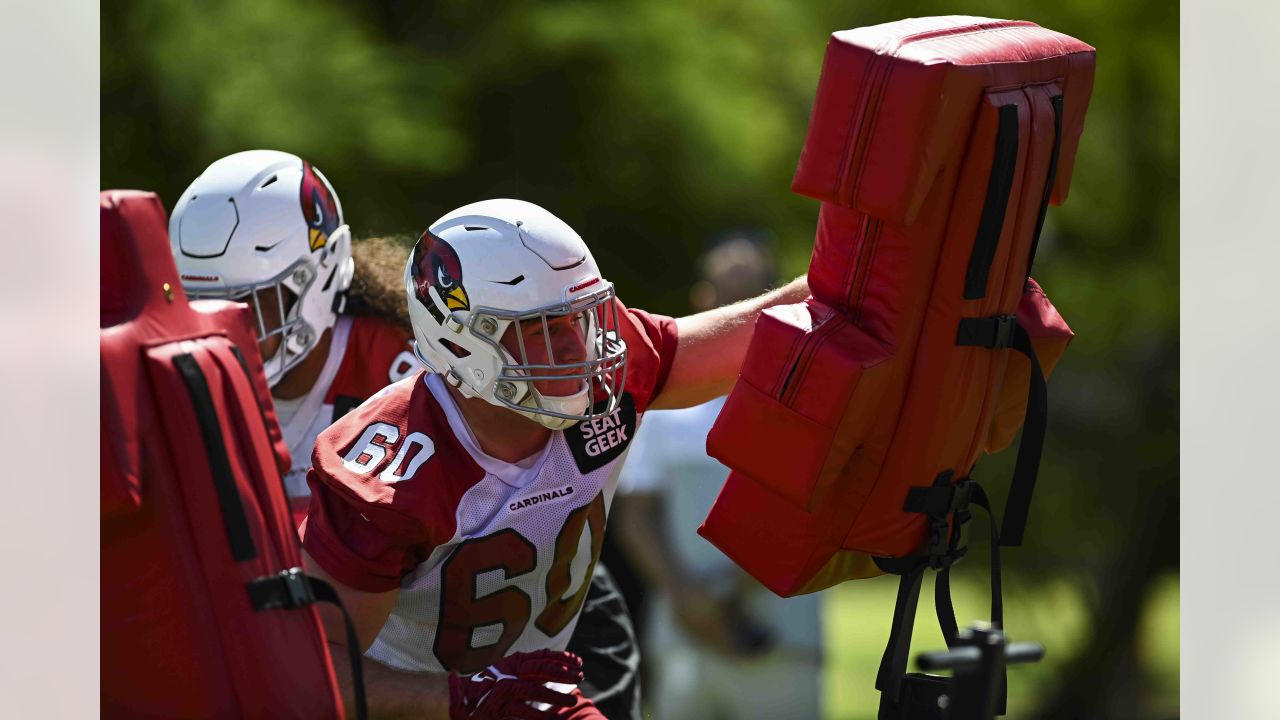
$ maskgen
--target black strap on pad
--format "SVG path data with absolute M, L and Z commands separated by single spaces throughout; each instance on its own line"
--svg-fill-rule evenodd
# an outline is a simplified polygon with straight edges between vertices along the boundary
M 257 551 L 229 459 L 218 415 L 206 376 L 193 355 L 188 353 L 174 356 L 172 361 L 186 385 L 200 431 L 222 518 L 232 557 L 237 563 L 255 558 Z
M 1008 499 L 1000 529 L 1001 544 L 1012 548 L 1021 545 L 1025 531 L 1031 502 L 1041 460 L 1047 425 L 1047 387 L 1029 335 L 1012 314 L 985 318 L 962 318 L 957 331 L 957 345 L 981 347 L 995 350 L 1012 349 L 1024 354 L 1031 364 L 1026 412 Z
M 357 716 L 361 720 L 367 720 L 368 713 L 359 640 L 350 617 L 335 589 L 325 581 L 305 575 L 301 568 L 293 567 L 272 576 L 259 577 L 247 583 L 246 587 L 251 605 L 258 611 L 274 609 L 294 609 L 308 606 L 316 602 L 326 602 L 336 605 L 342 612 L 346 629 L 346 636 L 349 660 L 351 665 Z

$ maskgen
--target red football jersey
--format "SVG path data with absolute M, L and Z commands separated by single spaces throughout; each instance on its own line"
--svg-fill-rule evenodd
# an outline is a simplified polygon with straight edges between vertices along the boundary
M 675 320 L 621 308 L 622 331 L 628 347 L 626 383 L 619 408 L 610 415 L 552 433 L 548 444 L 536 455 L 515 465 L 488 456 L 479 448 L 440 376 L 424 372 L 386 388 L 319 435 L 308 479 L 313 493 L 308 517 L 301 530 L 305 549 L 337 580 L 367 593 L 400 589 L 398 602 L 367 655 L 388 665 L 406 670 L 474 672 L 509 652 L 565 648 L 575 626 L 602 543 L 605 520 L 623 458 L 645 410 L 664 384 L 676 347 Z

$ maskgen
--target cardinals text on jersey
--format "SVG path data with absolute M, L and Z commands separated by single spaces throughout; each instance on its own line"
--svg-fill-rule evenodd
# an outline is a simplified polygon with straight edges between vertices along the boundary
M 398 669 L 473 672 L 511 652 L 565 648 L 576 624 L 602 544 L 605 521 L 627 446 L 651 398 L 661 387 L 675 349 L 675 321 L 626 310 L 623 331 L 629 347 L 627 385 L 619 411 L 593 425 L 581 424 L 556 433 L 539 453 L 516 465 L 498 460 L 481 451 L 439 375 L 423 373 L 390 386 L 319 435 L 308 479 L 313 492 L 308 517 L 302 529 L 304 547 L 338 581 L 366 593 L 400 589 L 397 604 L 367 655 Z

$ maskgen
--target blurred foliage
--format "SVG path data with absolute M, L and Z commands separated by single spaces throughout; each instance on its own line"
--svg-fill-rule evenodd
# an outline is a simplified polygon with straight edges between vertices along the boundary
M 203 3 L 124 0 L 102 14 L 102 186 L 154 189 L 169 207 L 206 164 L 230 152 L 257 147 L 294 151 L 317 165 L 335 183 L 356 236 L 419 231 L 450 208 L 485 197 L 518 197 L 545 205 L 580 231 L 627 302 L 662 312 L 682 314 L 705 239 L 731 226 L 767 226 L 778 238 L 787 272 L 802 273 L 810 251 L 818 204 L 789 192 L 828 35 L 833 30 L 955 11 L 953 4 L 922 0 L 834 4 L 812 0 L 713 0 L 677 4 L 642 0 L 347 3 L 291 0 Z M 1007 553 L 1013 588 L 1065 581 L 1080 589 L 1089 607 L 1090 626 L 1045 713 L 1050 716 L 1139 717 L 1149 688 L 1135 633 L 1152 578 L 1178 568 L 1178 19 L 1176 5 L 1153 1 L 1066 0 L 1032 6 L 1007 0 L 974 0 L 962 8 L 970 14 L 1027 19 L 1083 39 L 1098 48 L 1097 78 L 1067 204 L 1050 211 L 1035 274 L 1078 335 L 1050 382 L 1051 431 L 1026 548 Z M 998 489 L 1013 458 L 1000 456 L 982 461 L 977 474 Z

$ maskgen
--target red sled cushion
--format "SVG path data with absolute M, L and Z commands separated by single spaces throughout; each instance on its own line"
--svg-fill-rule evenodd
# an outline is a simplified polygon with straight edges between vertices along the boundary
M 962 155 L 972 120 L 974 99 L 989 88 L 1055 83 L 1065 98 L 1063 126 L 1071 130 L 1063 135 L 1052 203 L 1060 205 L 1065 199 L 1092 84 L 1094 49 L 1083 42 L 1029 22 L 962 16 L 911 19 L 833 33 L 827 47 L 808 132 L 792 187 L 794 192 L 843 206 L 898 224 L 912 224 L 943 168 Z
M 863 332 L 841 314 L 811 298 L 802 304 L 771 307 L 759 315 L 739 379 L 707 438 L 707 453 L 729 466 L 759 480 L 785 500 L 807 511 L 822 501 L 862 441 L 865 431 L 875 420 L 891 366 L 892 352 L 882 343 Z
M 903 506 L 911 489 L 966 478 L 988 441 L 993 422 L 1006 434 L 1012 426 L 1001 410 L 1027 392 L 1005 378 L 1012 353 L 1001 339 L 1018 309 L 1046 206 L 1065 197 L 1069 170 L 1092 83 L 1093 48 L 1029 23 L 952 17 L 905 21 L 833 35 L 794 189 L 823 201 L 808 279 L 813 296 L 891 354 L 868 410 L 853 399 L 844 411 L 856 420 L 871 417 L 852 437 L 822 434 L 844 418 L 808 425 L 768 382 L 786 372 L 800 343 L 779 332 L 771 349 L 755 352 L 716 425 L 727 432 L 708 447 L 734 470 L 700 532 L 779 595 L 806 592 L 868 573 L 869 557 L 902 557 L 922 550 L 928 518 Z M 786 438 L 785 459 L 768 455 L 761 444 L 769 434 Z M 848 400 L 825 382 L 800 389 Z M 1053 326 L 1042 305 L 1031 307 Z M 827 376 L 816 362 L 810 376 Z M 816 338 L 817 322 L 802 332 Z
M 846 580 L 873 577 L 882 573 L 867 554 L 845 552 L 841 548 L 844 527 L 831 509 L 840 507 L 857 493 L 852 485 L 836 484 L 827 496 L 827 505 L 817 506 L 812 513 L 784 500 L 766 484 L 735 470 L 728 477 L 717 499 L 698 532 L 772 592 L 784 597 L 820 590 Z M 851 459 L 849 471 L 860 478 L 874 478 L 877 468 L 873 459 L 863 452 L 856 452 Z

